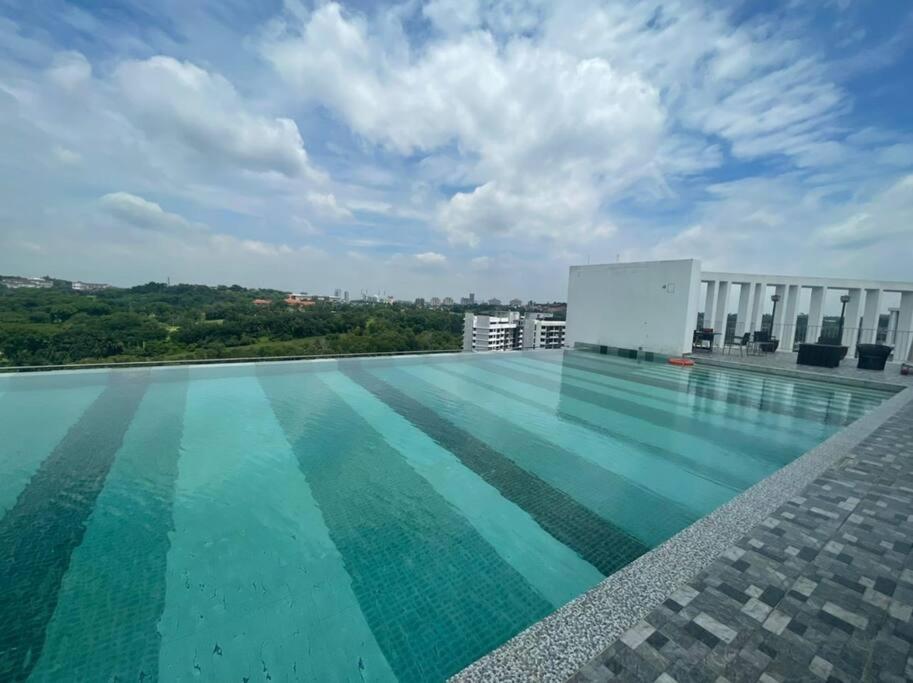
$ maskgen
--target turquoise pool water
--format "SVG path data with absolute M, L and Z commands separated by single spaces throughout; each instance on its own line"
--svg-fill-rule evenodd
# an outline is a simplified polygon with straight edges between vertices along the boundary
M 577 352 L 538 352 L 0 376 L 0 680 L 431 681 L 444 679 L 809 449 L 889 397 L 884 392 L 711 368 L 686 369 Z

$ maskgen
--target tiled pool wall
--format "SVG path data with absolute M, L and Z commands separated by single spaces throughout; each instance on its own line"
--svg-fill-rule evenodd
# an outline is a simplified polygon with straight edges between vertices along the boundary
M 882 404 L 801 456 L 606 579 L 591 590 L 575 599 L 454 676 L 450 681 L 563 681 L 572 676 L 647 614 L 733 546 L 739 539 L 844 457 L 858 444 L 913 400 L 913 386 L 900 386 L 890 381 L 845 379 L 799 372 L 811 380 L 881 389 L 896 393 Z M 785 375 L 784 371 L 746 366 L 738 368 L 760 374 Z M 597 348 L 578 349 L 604 353 Z

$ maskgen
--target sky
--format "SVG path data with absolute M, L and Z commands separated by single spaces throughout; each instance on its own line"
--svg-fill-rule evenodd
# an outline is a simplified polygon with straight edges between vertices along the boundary
M 210 0 L 0 1 L 0 273 L 51 276 L 132 285 L 153 280 L 269 287 L 314 293 L 382 291 L 400 298 L 466 296 L 551 300 L 565 297 L 569 264 L 697 257 L 708 270 L 913 280 L 913 4 L 904 0 L 792 0 L 783 2 L 459 0 L 396 3 Z

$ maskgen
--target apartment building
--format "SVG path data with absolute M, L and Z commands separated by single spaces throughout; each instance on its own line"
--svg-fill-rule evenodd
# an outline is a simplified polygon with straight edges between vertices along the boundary
M 523 349 L 554 348 L 564 348 L 564 321 L 547 320 L 533 315 L 525 319 L 518 311 L 510 311 L 496 315 L 477 315 L 467 311 L 464 317 L 464 327 L 463 350 L 472 352 L 491 351 L 511 351 Z

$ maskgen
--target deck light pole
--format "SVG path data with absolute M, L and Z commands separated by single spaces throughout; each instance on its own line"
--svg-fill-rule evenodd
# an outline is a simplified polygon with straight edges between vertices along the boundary
M 773 335 L 775 319 L 777 304 L 781 298 L 779 294 L 774 294 L 770 296 L 773 303 L 773 308 L 771 316 L 770 336 L 773 338 Z
M 846 305 L 850 300 L 850 296 L 847 294 L 843 294 L 840 298 L 842 305 L 839 326 L 838 344 L 842 344 L 842 340 L 844 331 L 845 311 Z

